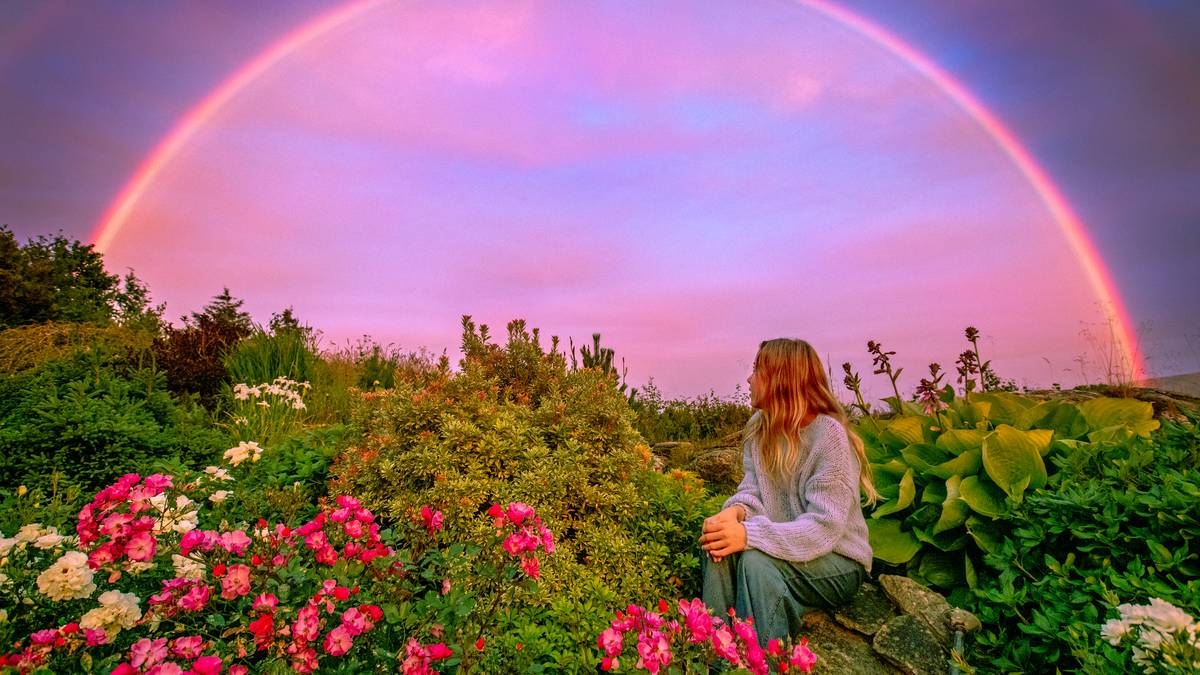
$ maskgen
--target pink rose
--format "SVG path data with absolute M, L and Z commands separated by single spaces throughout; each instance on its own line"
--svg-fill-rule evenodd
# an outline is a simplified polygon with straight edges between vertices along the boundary
M 223 665 L 222 661 L 219 656 L 211 655 L 203 656 L 195 660 L 192 665 L 192 671 L 197 675 L 219 675 Z
M 324 648 L 327 653 L 333 656 L 341 656 L 347 653 L 353 647 L 353 640 L 351 634 L 344 625 L 335 628 L 327 634 L 324 643 Z
M 242 564 L 235 564 L 228 567 L 226 576 L 222 580 L 222 592 L 221 597 L 226 600 L 230 600 L 247 594 L 250 590 L 250 568 Z

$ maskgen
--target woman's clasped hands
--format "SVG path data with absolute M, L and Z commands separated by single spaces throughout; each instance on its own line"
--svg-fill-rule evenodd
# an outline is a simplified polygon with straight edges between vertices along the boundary
M 739 505 L 734 505 L 706 519 L 703 523 L 702 534 L 699 540 L 702 548 L 710 557 L 714 563 L 719 563 L 724 557 L 745 550 L 747 543 L 747 534 L 744 526 L 741 521 L 745 518 L 745 510 Z

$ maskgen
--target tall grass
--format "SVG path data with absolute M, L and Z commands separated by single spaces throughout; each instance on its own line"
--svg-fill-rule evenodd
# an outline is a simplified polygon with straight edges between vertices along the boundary
M 225 365 L 231 383 L 245 383 L 250 384 L 271 382 L 278 377 L 285 377 L 298 382 L 312 382 L 315 378 L 320 360 L 310 338 L 300 331 L 286 330 L 273 333 L 259 331 L 244 339 L 225 357 Z
M 394 388 L 399 380 L 423 376 L 441 367 L 436 359 L 425 347 L 408 353 L 392 345 L 381 346 L 366 335 L 356 341 L 321 354 L 312 383 L 314 387 L 306 396 L 310 420 L 326 424 L 349 423 L 351 407 L 359 392 Z

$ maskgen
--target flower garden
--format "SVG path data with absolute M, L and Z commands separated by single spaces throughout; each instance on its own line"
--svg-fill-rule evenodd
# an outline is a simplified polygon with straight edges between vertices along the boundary
M 5 672 L 191 673 L 380 672 L 427 673 L 626 672 L 821 672 L 821 646 L 803 638 L 760 645 L 751 623 L 714 615 L 700 602 L 697 533 L 725 499 L 673 455 L 665 469 L 650 444 L 733 432 L 749 411 L 738 401 L 664 402 L 652 392 L 627 392 L 599 340 L 583 359 L 519 321 L 510 322 L 502 343 L 464 316 L 461 362 L 364 343 L 321 354 L 310 331 L 285 312 L 268 327 L 253 327 L 227 292 L 178 328 L 140 315 L 106 322 L 29 324 L 0 331 L 0 445 L 7 467 L 0 481 L 0 668 Z M 958 357 L 958 382 L 944 385 L 937 366 L 909 400 L 896 391 L 878 410 L 861 397 L 861 377 L 846 366 L 844 380 L 882 499 L 867 513 L 878 573 L 907 574 L 978 616 L 984 626 L 951 661 L 976 672 L 1198 672 L 1200 660 L 1200 419 L 1193 409 L 1165 411 L 1116 391 L 1034 396 L 1007 391 L 974 349 Z M 878 374 L 898 381 L 887 351 L 872 342 Z

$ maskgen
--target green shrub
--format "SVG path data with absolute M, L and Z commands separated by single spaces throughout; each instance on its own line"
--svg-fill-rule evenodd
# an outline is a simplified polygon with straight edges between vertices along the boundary
M 66 359 L 53 361 L 15 375 L 0 378 L 0 453 L 7 467 L 0 477 L 0 486 L 10 488 L 23 484 L 32 486 L 47 482 L 53 473 L 59 472 L 63 486 L 76 486 L 86 493 L 101 488 L 125 472 L 144 471 L 156 460 L 176 459 L 192 466 L 203 466 L 225 442 L 224 435 L 210 428 L 206 411 L 196 406 L 176 404 L 166 391 L 161 373 L 110 362 L 95 352 L 79 352 Z
M 79 351 L 94 351 L 106 358 L 149 364 L 147 356 L 155 334 L 148 330 L 128 326 L 79 323 L 51 323 L 23 326 L 0 331 L 0 375 L 9 375 L 40 366 L 50 361 L 61 359 Z
M 637 414 L 636 427 L 645 439 L 652 444 L 666 441 L 699 441 L 723 438 L 741 431 L 752 413 L 746 395 L 739 390 L 730 398 L 722 398 L 712 392 L 689 399 L 685 398 L 664 401 L 652 378 L 642 389 L 631 405 Z
M 975 599 L 967 604 L 985 624 L 977 640 L 978 662 L 1000 671 L 1037 671 L 1052 663 L 1062 670 L 1079 669 L 1084 672 L 1135 672 L 1128 653 L 1100 639 L 1099 626 L 1116 615 L 1115 606 L 1122 603 L 1146 603 L 1151 598 L 1161 598 L 1198 617 L 1200 611 L 1200 433 L 1194 416 L 1186 423 L 1165 422 L 1162 432 L 1148 439 L 1137 436 L 1074 442 L 1052 460 L 1061 468 L 1045 489 L 1034 491 L 1007 517 L 1008 533 L 985 557 L 988 573 L 981 573 Z
M 426 502 L 444 513 L 448 536 L 479 542 L 491 534 L 478 517 L 493 502 L 521 501 L 532 505 L 555 534 L 558 552 L 544 561 L 542 585 L 529 606 L 504 619 L 514 641 L 524 641 L 528 664 L 518 667 L 578 671 L 596 667 L 592 644 L 613 610 L 631 601 L 647 602 L 678 595 L 682 585 L 694 586 L 695 560 L 671 547 L 698 536 L 704 493 L 695 479 L 646 475 L 650 452 L 632 426 L 633 413 L 614 381 L 599 369 L 570 370 L 556 349 L 545 352 L 520 321 L 508 324 L 508 341 L 503 347 L 489 343 L 486 327 L 477 328 L 464 320 L 464 356 L 459 374 L 441 368 L 420 378 L 399 378 L 393 391 L 365 392 L 353 418 L 364 436 L 338 458 L 332 492 L 354 494 L 385 518 L 399 521 Z
M 237 479 L 225 486 L 230 496 L 212 511 L 220 518 L 229 518 L 233 523 L 249 514 L 272 521 L 292 522 L 313 517 L 318 509 L 318 501 L 327 495 L 330 464 L 351 436 L 347 426 L 338 425 L 314 429 L 294 435 L 275 445 L 264 446 L 261 458 L 255 462 L 248 461 L 230 471 Z
M 224 361 L 241 339 L 251 334 L 253 328 L 248 315 L 240 310 L 243 301 L 234 299 L 226 288 L 223 293 L 217 296 L 200 312 L 184 318 L 180 328 L 168 324 L 152 344 L 152 351 L 157 367 L 165 373 L 168 386 L 172 392 L 181 395 L 196 394 L 205 405 L 215 404 L 227 380 L 227 373 Z

